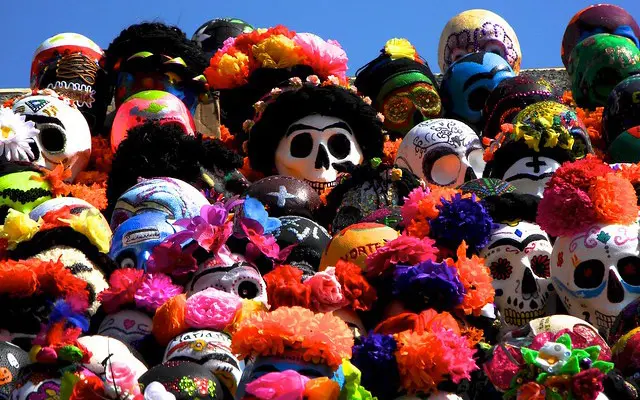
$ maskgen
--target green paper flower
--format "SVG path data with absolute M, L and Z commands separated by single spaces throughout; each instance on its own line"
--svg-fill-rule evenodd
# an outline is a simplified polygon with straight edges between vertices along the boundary
M 339 398 L 339 400 L 378 400 L 360 384 L 361 380 L 361 371 L 350 362 L 349 360 L 345 359 L 342 364 L 342 370 L 345 378 L 345 382 L 341 391 Z

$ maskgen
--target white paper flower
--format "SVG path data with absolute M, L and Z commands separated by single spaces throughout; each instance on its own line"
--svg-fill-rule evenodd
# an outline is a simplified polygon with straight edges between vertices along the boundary
M 0 157 L 4 156 L 7 161 L 33 161 L 35 157 L 29 144 L 34 142 L 39 131 L 35 126 L 34 122 L 25 120 L 25 116 L 14 113 L 10 108 L 0 108 Z
M 167 391 L 161 383 L 157 382 L 151 382 L 146 388 L 144 392 L 144 400 L 176 400 L 175 395 Z

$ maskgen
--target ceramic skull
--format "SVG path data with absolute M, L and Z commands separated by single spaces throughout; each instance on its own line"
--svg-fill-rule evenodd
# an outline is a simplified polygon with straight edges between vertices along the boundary
M 503 320 L 503 327 L 508 330 L 520 327 L 533 319 L 545 316 L 554 308 L 555 301 L 555 295 L 550 277 L 550 262 L 552 246 L 547 235 L 538 225 L 529 222 L 521 221 L 514 225 L 504 224 L 498 224 L 498 228 L 492 231 L 489 243 L 480 253 L 491 272 L 493 279 L 493 285 L 496 291 L 496 305 L 499 309 Z
M 60 164 L 71 171 L 70 181 L 74 180 L 78 173 L 84 170 L 88 164 L 91 153 L 91 134 L 87 122 L 82 114 L 73 103 L 51 91 L 40 94 L 29 95 L 16 100 L 12 107 L 14 112 L 25 116 L 28 121 L 33 121 L 39 132 L 35 139 L 38 147 L 38 154 L 34 154 L 35 158 L 33 162 L 38 165 L 51 169 Z
M 253 299 L 267 304 L 267 296 L 266 285 L 257 267 L 240 257 L 236 257 L 235 263 L 228 265 L 220 265 L 213 259 L 207 261 L 201 265 L 186 288 L 189 296 L 211 287 L 229 293 L 235 294 L 242 298 L 249 299 Z
M 153 321 L 148 315 L 140 311 L 132 309 L 125 309 L 106 316 L 99 326 L 97 333 L 99 335 L 114 338 L 119 340 L 134 347 L 138 347 L 138 343 L 145 339 L 147 336 L 151 335 Z
M 395 162 L 397 166 L 405 168 L 427 182 L 435 185 L 449 187 L 456 187 L 465 182 L 481 177 L 484 169 L 483 150 L 480 140 L 473 130 L 462 122 L 451 119 L 433 119 L 419 124 L 409 131 L 399 147 Z

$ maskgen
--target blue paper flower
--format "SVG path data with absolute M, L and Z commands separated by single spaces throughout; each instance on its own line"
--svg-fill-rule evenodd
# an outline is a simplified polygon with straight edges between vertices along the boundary
M 372 394 L 380 399 L 392 399 L 398 396 L 397 391 L 400 386 L 400 380 L 397 363 L 395 357 L 395 352 L 397 348 L 397 344 L 392 335 L 384 335 L 371 333 L 361 339 L 361 343 L 353 347 L 353 354 L 351 361 L 362 373 L 361 385 L 371 392 Z
M 251 219 L 259 223 L 263 228 L 265 233 L 270 233 L 281 227 L 281 221 L 277 218 L 273 218 L 269 216 L 262 203 L 257 199 L 247 196 L 244 202 L 243 209 L 243 218 Z
M 417 312 L 432 308 L 438 311 L 450 310 L 462 302 L 464 294 L 464 287 L 460 280 L 456 269 L 449 266 L 444 262 L 440 263 L 435 263 L 429 260 L 414 266 L 397 266 L 394 272 L 393 294 L 404 303 L 405 307 Z

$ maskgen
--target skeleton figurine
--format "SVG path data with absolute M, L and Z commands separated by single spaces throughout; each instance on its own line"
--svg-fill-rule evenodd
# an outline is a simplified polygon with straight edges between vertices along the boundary
M 255 119 L 244 125 L 251 129 L 248 144 L 248 156 L 252 167 L 267 175 L 279 174 L 304 180 L 319 192 L 337 185 L 339 174 L 347 170 L 353 165 L 362 164 L 365 160 L 381 156 L 383 143 L 382 125 L 376 116 L 376 111 L 362 99 L 348 89 L 335 85 L 317 86 L 311 83 L 296 86 L 294 81 L 293 86 L 280 91 L 274 90 L 268 100 L 256 104 L 257 115 Z
M 405 137 L 398 150 L 395 162 L 396 165 L 407 169 L 420 178 L 431 184 L 448 187 L 456 187 L 466 182 L 482 176 L 485 164 L 483 160 L 483 152 L 480 140 L 473 130 L 462 122 L 451 119 L 434 119 L 420 123 L 414 127 Z

